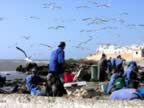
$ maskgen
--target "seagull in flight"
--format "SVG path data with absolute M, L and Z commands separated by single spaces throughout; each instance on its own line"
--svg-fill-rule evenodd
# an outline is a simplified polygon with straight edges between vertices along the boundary
M 54 48 L 53 47 L 49 45 L 40 43 L 41 46 L 44 46 L 49 48 L 50 49 Z
M 50 27 L 48 27 L 48 29 L 52 29 L 57 30 L 66 28 L 63 26 L 55 26 L 57 27 L 52 26 Z
M 27 63 L 32 63 L 31 57 L 28 57 L 25 51 L 17 46 L 16 45 L 16 49 L 20 51 L 24 54 L 26 58 L 25 59 Z
M 22 36 L 20 37 L 26 40 L 28 40 L 32 37 L 30 36 Z

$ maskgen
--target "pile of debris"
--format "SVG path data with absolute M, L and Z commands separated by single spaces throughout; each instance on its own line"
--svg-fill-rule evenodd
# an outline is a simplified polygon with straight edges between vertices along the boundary
M 108 98 L 108 94 L 104 93 L 102 90 L 101 85 L 100 83 L 92 82 L 87 82 L 81 81 L 83 82 L 77 82 L 67 83 L 66 82 L 64 86 L 67 92 L 67 97 L 78 98 L 89 98 L 102 99 L 107 100 Z

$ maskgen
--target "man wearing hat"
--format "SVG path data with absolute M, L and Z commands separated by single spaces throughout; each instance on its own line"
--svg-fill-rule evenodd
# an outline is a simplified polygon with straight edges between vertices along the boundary
M 49 70 L 49 74 L 53 74 L 54 75 L 58 78 L 59 78 L 62 83 L 64 83 L 63 76 L 64 70 L 63 66 L 65 59 L 65 54 L 64 49 L 66 45 L 65 42 L 61 41 L 63 42 L 59 42 L 61 43 L 59 44 L 57 49 L 53 50 L 50 56 Z

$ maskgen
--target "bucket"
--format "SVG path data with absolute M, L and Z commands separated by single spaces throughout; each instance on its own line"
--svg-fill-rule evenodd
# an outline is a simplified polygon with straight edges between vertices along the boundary
M 96 65 L 92 65 L 91 68 L 91 79 L 92 81 L 96 81 L 97 79 L 97 66 Z
M 65 83 L 72 82 L 73 82 L 74 76 L 74 74 L 70 73 L 64 73 L 64 81 Z

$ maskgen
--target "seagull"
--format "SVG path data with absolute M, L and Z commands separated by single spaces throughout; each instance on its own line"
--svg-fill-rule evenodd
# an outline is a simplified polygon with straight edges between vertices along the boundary
M 26 40 L 28 40 L 32 37 L 30 36 L 22 36 L 20 37 Z
M 49 48 L 52 49 L 53 47 L 49 45 L 40 43 L 41 46 L 44 46 Z
M 36 16 L 30 16 L 31 19 L 39 20 L 40 18 Z
M 83 8 L 91 8 L 87 6 L 77 6 L 76 8 L 78 9 Z
M 89 35 L 89 39 L 78 44 L 78 46 L 80 46 L 84 44 L 86 44 L 91 41 L 92 41 L 92 37 L 90 36 Z
M 82 19 L 82 21 L 87 21 L 93 19 L 91 18 L 86 18 Z
M 57 6 L 56 3 L 52 2 L 53 3 L 45 3 L 43 4 L 43 8 L 47 8 L 51 10 L 57 10 L 55 9 L 59 10 L 63 8 L 61 6 Z
M 128 15 L 128 12 L 124 12 L 122 13 L 120 14 L 122 15 Z
M 53 29 L 57 30 L 60 29 L 64 29 L 66 27 L 62 26 L 55 26 L 57 27 L 52 26 L 47 28 L 49 29 Z
M 102 4 L 94 1 L 89 1 L 89 3 L 91 3 L 95 5 L 96 5 L 97 8 L 110 8 L 111 6 L 111 4 L 105 3 Z
M 97 4 L 96 7 L 101 8 L 110 8 L 112 6 L 109 4 Z
M 144 24 L 140 24 L 137 26 L 144 27 Z
M 64 26 L 57 26 L 56 29 L 60 29 L 65 27 Z
M 17 49 L 22 52 L 25 56 L 26 58 L 25 57 L 26 63 L 32 63 L 33 61 L 32 62 L 31 57 L 28 57 L 25 51 L 22 49 L 16 46 L 16 50 Z

